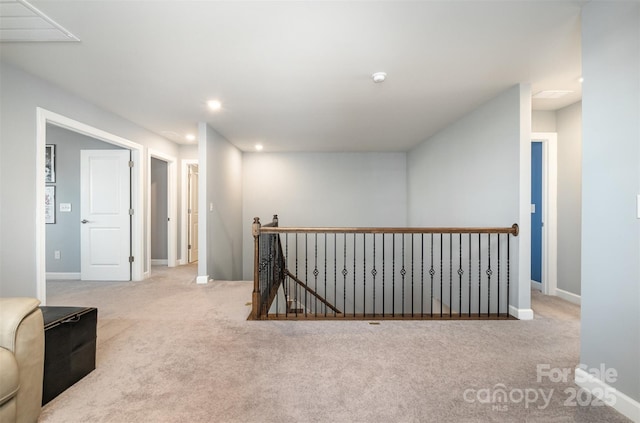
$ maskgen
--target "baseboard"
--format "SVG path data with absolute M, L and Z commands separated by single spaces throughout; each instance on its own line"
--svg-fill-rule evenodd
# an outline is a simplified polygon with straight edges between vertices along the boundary
M 542 283 L 531 280 L 531 288 L 540 291 L 542 291 Z
M 510 305 L 509 308 L 509 314 L 515 317 L 520 320 L 531 320 L 534 318 L 534 314 L 532 309 L 519 309 L 515 307 Z
M 46 275 L 46 279 L 49 280 L 80 280 L 81 278 L 80 273 L 78 272 L 47 272 Z
M 151 265 L 154 266 L 167 266 L 168 264 L 168 260 L 166 259 L 151 259 Z
M 555 293 L 555 295 L 569 302 L 579 305 L 581 305 L 581 296 L 561 289 L 556 288 Z
M 581 368 L 575 368 L 575 383 L 580 387 L 591 393 L 595 397 L 599 398 L 607 405 L 613 408 L 636 423 L 640 423 L 640 403 L 612 387 Z
M 209 280 L 209 276 L 208 275 L 205 275 L 201 276 L 197 276 L 196 281 L 197 284 L 207 284 Z

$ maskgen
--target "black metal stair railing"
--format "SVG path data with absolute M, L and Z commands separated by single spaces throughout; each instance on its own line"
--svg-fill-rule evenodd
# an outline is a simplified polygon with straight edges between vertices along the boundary
M 253 305 L 251 319 L 508 319 L 511 277 L 511 236 L 518 236 L 518 226 L 498 228 L 283 228 L 278 226 L 278 219 L 275 215 L 272 223 L 262 226 L 257 217 L 254 221 L 253 230 L 255 244 Z

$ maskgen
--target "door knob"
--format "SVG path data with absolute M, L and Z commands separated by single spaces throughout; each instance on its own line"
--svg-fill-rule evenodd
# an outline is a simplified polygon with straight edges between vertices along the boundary
M 85 219 L 84 219 L 80 222 L 83 224 L 89 223 L 89 221 Z

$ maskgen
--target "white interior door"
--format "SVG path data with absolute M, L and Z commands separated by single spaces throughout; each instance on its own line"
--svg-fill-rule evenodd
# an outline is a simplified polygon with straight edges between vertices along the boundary
M 189 165 L 189 199 L 188 220 L 189 218 L 188 229 L 189 234 L 188 237 L 188 260 L 190 264 L 198 260 L 198 165 Z
M 131 266 L 129 258 L 131 254 L 130 177 L 130 150 L 81 150 L 81 280 L 103 280 L 116 281 L 131 280 Z

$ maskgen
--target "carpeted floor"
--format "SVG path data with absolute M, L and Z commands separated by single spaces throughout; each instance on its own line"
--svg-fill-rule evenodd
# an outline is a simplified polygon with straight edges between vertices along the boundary
M 100 282 L 52 281 L 48 283 L 48 305 L 96 306 L 98 310 L 97 369 L 45 406 L 39 422 L 493 422 L 625 422 L 629 421 L 608 406 L 574 406 L 573 368 L 579 363 L 579 307 L 554 297 L 533 296 L 534 321 L 383 321 L 377 326 L 365 321 L 311 322 L 247 321 L 252 284 L 248 282 L 214 282 L 207 285 L 195 285 L 196 267 L 186 266 L 173 269 L 153 268 L 153 277 L 142 282 Z M 572 369 L 567 381 L 554 382 L 536 370 L 540 365 L 546 369 Z M 588 393 L 577 397 L 584 403 Z

